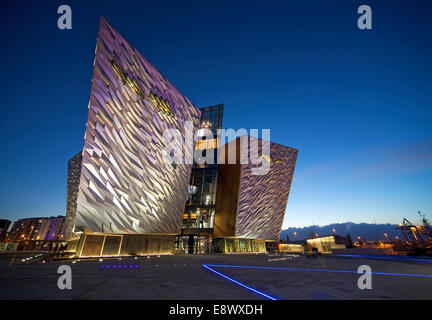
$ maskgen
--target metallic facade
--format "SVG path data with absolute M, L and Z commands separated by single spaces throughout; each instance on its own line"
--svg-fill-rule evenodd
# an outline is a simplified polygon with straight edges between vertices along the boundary
M 219 170 L 219 179 L 218 186 L 215 227 L 215 236 L 230 236 L 253 239 L 274 240 L 279 240 L 297 157 L 299 150 L 270 142 L 270 156 L 261 155 L 262 140 L 254 137 L 248 137 L 249 141 L 259 142 L 252 147 L 248 142 L 247 155 L 250 160 L 251 151 L 260 155 L 263 161 L 268 161 L 270 166 L 268 173 L 263 175 L 252 175 L 252 169 L 258 166 L 249 160 L 244 164 L 240 163 L 240 137 L 225 145 L 225 149 L 231 144 L 237 144 L 237 164 L 221 164 Z
M 238 210 L 236 222 L 236 236 L 247 238 L 255 238 L 269 240 L 279 240 L 295 167 L 298 150 L 271 142 L 270 145 L 270 159 L 264 159 L 264 161 L 270 161 L 270 169 L 268 173 L 263 175 L 252 175 L 251 171 L 254 166 L 251 162 L 241 166 L 239 198 L 238 205 Z M 256 138 L 250 137 L 251 140 Z
M 200 111 L 162 75 L 102 17 L 101 19 L 95 55 L 94 68 L 86 129 L 74 231 L 114 233 L 180 233 L 182 223 L 183 213 L 192 164 L 177 163 L 172 154 L 167 151 L 167 144 L 163 136 L 167 129 L 177 129 L 181 134 L 184 141 L 177 141 L 173 144 L 174 148 L 191 153 L 193 149 L 184 146 L 193 146 L 193 135 L 186 134 L 187 121 L 194 132 L 199 127 Z
M 78 195 L 81 171 L 82 159 L 82 151 L 78 153 L 68 161 L 67 191 L 66 216 L 66 220 L 65 233 L 66 239 L 70 239 L 74 238 L 73 229 L 76 218 L 77 202 Z

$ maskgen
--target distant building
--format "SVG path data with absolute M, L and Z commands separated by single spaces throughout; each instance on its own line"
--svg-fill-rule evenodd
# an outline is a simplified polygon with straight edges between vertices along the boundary
M 27 218 L 18 220 L 14 223 L 10 232 L 7 239 L 11 241 L 36 240 L 63 240 L 64 236 L 65 216 L 59 216 L 57 217 L 43 217 Z
M 66 220 L 64 216 L 60 216 L 56 217 L 49 217 L 44 225 L 44 229 L 42 234 L 41 232 L 41 239 L 46 240 L 64 240 L 65 238 L 65 227 L 66 225 L 65 220 Z
M 310 251 L 314 248 L 316 248 L 318 252 L 327 253 L 331 253 L 333 249 L 345 249 L 351 244 L 348 238 L 338 235 L 328 235 L 326 236 L 316 237 L 314 238 L 306 239 L 306 249 Z
M 39 240 L 40 236 L 39 235 L 41 229 L 47 218 L 39 217 L 31 218 L 20 219 L 15 221 L 10 232 L 8 236 L 8 240 L 16 241 L 25 240 Z
M 11 223 L 11 221 L 9 220 L 4 219 L 0 219 L 0 241 L 4 241 L 6 238 L 7 230 L 8 230 Z

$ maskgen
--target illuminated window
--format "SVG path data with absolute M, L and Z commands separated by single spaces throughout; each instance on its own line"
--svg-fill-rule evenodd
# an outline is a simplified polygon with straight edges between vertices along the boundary
M 118 64 L 113 60 L 111 62 L 111 66 L 114 72 L 121 80 L 123 84 L 128 86 L 134 93 L 144 99 L 145 97 L 144 91 L 142 89 L 135 78 L 131 77 L 125 72 L 123 72 Z M 172 117 L 176 117 L 175 116 L 174 112 L 168 100 L 162 98 L 155 94 L 150 91 L 149 98 L 152 105 L 160 112 L 168 115 Z
M 274 158 L 270 156 L 265 154 L 261 154 L 260 157 L 263 158 L 270 164 L 273 162 L 273 164 L 276 164 L 280 162 L 281 160 L 279 159 L 275 160 Z
M 172 117 L 176 117 L 175 116 L 174 112 L 168 100 L 162 98 L 155 94 L 151 92 L 150 91 L 149 98 L 149 99 L 153 106 L 159 111 Z
M 268 163 L 271 163 L 273 159 L 271 156 L 265 154 L 261 154 L 260 157 L 265 159 Z

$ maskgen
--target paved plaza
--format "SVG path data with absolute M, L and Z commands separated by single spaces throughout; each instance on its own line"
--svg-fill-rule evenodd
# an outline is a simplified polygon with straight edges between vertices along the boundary
M 216 299 L 232 299 L 249 300 L 274 298 L 275 299 L 432 299 L 432 260 L 411 260 L 359 258 L 330 255 L 311 258 L 304 256 L 250 255 L 187 255 L 139 257 L 135 258 L 109 259 L 72 262 L 53 262 L 42 264 L 34 259 L 21 261 L 35 253 L 0 254 L 0 299 L 171 299 L 175 300 Z M 61 290 L 57 288 L 58 267 L 64 264 L 70 265 L 72 270 L 72 290 Z M 372 290 L 360 290 L 357 285 L 358 277 L 357 270 L 360 265 L 369 265 L 372 270 Z

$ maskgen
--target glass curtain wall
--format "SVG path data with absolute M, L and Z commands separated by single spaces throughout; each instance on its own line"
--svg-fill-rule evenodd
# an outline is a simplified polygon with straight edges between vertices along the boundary
M 218 169 L 217 160 L 220 142 L 217 130 L 222 128 L 223 110 L 223 104 L 201 108 L 201 118 L 200 131 L 204 137 L 204 132 L 210 130 L 211 136 L 197 141 L 195 147 L 195 152 L 205 158 L 210 149 L 213 151 L 213 164 L 205 162 L 201 164 L 194 162 L 189 185 L 187 202 L 185 208 L 183 223 L 182 238 L 186 235 L 192 235 L 194 243 L 194 250 L 187 249 L 188 253 L 205 251 L 208 246 L 206 241 L 201 241 L 200 235 L 212 235 L 214 223 L 216 198 Z M 192 240 L 187 240 L 187 247 L 190 249 Z M 186 242 L 179 238 L 179 245 Z
M 188 200 L 186 204 L 183 224 L 183 228 L 188 229 L 195 229 L 196 232 L 201 231 L 198 229 L 207 229 L 202 231 L 210 232 L 213 227 L 214 221 L 216 198 L 217 180 L 218 172 L 217 157 L 219 146 L 219 139 L 217 130 L 222 128 L 223 105 L 217 105 L 208 107 L 201 108 L 201 129 L 211 129 L 213 141 L 206 143 L 202 143 L 206 140 L 198 140 L 195 149 L 205 156 L 208 149 L 213 149 L 214 157 L 214 163 L 210 164 L 206 163 L 202 164 L 194 163 L 191 176 L 189 188 Z

